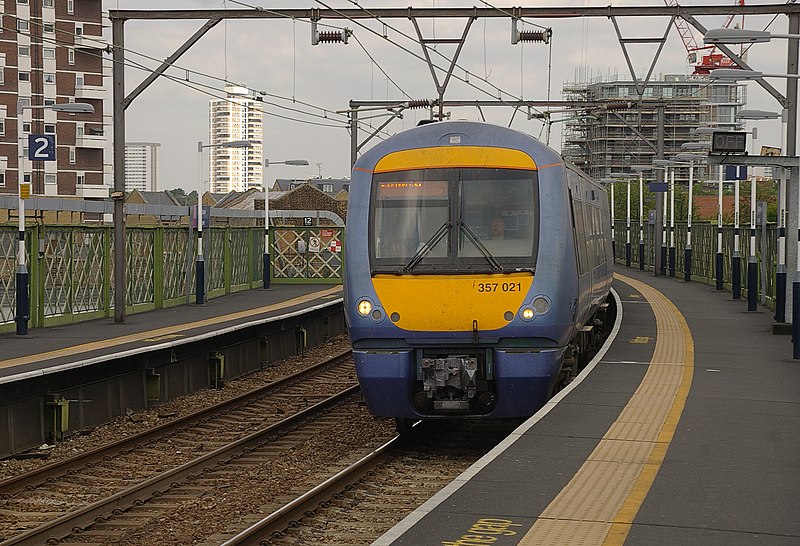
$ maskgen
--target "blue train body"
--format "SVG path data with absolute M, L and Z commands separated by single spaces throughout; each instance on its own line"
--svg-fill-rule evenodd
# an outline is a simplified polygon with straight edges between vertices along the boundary
M 442 122 L 424 125 L 393 136 L 366 153 L 354 166 L 349 195 L 344 283 L 346 317 L 358 375 L 368 410 L 375 415 L 396 418 L 399 424 L 427 418 L 497 418 L 530 416 L 546 402 L 582 347 L 578 340 L 608 295 L 613 269 L 608 201 L 604 188 L 563 160 L 559 154 L 536 139 L 508 128 L 473 122 Z

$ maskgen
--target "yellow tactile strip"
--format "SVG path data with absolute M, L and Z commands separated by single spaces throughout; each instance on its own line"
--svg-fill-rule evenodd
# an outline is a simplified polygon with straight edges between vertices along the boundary
M 130 343 L 144 341 L 204 327 L 222 324 L 229 321 L 237 320 L 309 302 L 318 298 L 336 294 L 342 290 L 342 286 L 338 285 L 334 287 L 270 305 L 188 323 L 180 324 L 83 344 L 31 355 L 5 360 L 0 360 L 0 368 L 7 368 L 23 364 L 36 363 L 56 358 L 86 353 L 97 350 L 124 345 Z
M 615 273 L 615 278 L 631 286 L 642 294 L 652 307 L 656 319 L 657 335 L 654 353 L 644 378 L 615 423 L 609 429 L 587 460 L 561 492 L 546 508 L 519 544 L 523 545 L 556 544 L 601 544 L 616 545 L 624 543 L 632 523 L 659 470 L 684 407 L 692 379 L 694 362 L 694 345 L 688 326 L 678 309 L 662 294 L 648 285 Z

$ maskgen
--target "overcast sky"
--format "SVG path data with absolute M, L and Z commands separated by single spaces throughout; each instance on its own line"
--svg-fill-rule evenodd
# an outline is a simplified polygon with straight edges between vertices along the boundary
M 435 99 L 438 93 L 409 19 L 388 19 L 384 21 L 321 20 L 320 30 L 348 27 L 353 33 L 348 44 L 311 45 L 311 26 L 307 20 L 228 20 L 217 25 L 180 58 L 169 74 L 181 81 L 159 78 L 126 109 L 127 141 L 145 141 L 161 143 L 160 189 L 183 187 L 187 193 L 197 188 L 197 141 L 208 142 L 208 103 L 213 97 L 224 95 L 225 80 L 265 93 L 264 153 L 272 162 L 300 158 L 309 160 L 310 167 L 274 165 L 269 170 L 269 178 L 350 177 L 350 137 L 344 116 L 335 112 L 348 109 L 349 101 Z M 563 83 L 616 75 L 623 79 L 631 79 L 612 22 L 608 18 L 527 20 L 518 27 L 523 30 L 553 29 L 552 44 L 532 43 L 511 45 L 511 17 L 474 21 L 444 98 L 450 100 L 502 99 L 560 100 Z M 130 65 L 137 62 L 151 70 L 183 44 L 204 23 L 199 20 L 180 21 L 128 21 L 125 25 L 126 69 L 126 90 L 131 91 L 146 74 Z M 104 9 L 265 9 L 407 7 L 410 2 L 328 0 L 321 2 L 251 0 L 241 1 L 105 0 Z M 786 73 L 786 39 L 751 47 L 747 61 L 755 69 L 767 73 Z M 682 41 L 673 27 L 653 75 L 691 73 Z M 494 107 L 483 110 L 487 121 L 508 125 L 544 139 L 542 123 L 508 107 Z M 661 37 L 670 18 L 619 18 L 622 37 Z M 467 22 L 458 18 L 420 21 L 424 38 L 460 38 Z M 604 0 L 529 2 L 529 6 L 662 6 L 665 0 L 612 1 Z M 779 111 L 779 103 L 754 83 L 748 83 L 748 109 Z M 510 9 L 506 3 L 456 0 L 416 0 L 413 7 L 493 7 Z M 629 44 L 629 52 L 639 77 L 645 77 L 657 46 Z M 781 146 L 780 125 L 776 120 L 757 123 L 759 135 L 756 145 Z M 384 131 L 392 134 L 412 127 L 428 113 L 424 110 L 405 110 L 404 119 L 394 120 Z M 479 120 L 482 114 L 474 108 L 451 109 L 451 119 Z M 747 17 L 744 28 L 764 30 L 772 17 Z M 775 33 L 787 33 L 787 18 L 781 15 L 768 28 Z M 726 17 L 698 17 L 707 28 L 720 28 Z M 734 1 L 707 0 L 681 3 L 685 5 L 735 5 Z M 560 122 L 553 125 L 551 145 L 560 149 Z M 450 58 L 455 46 L 439 45 L 436 50 Z M 768 80 L 785 95 L 786 79 Z M 435 63 L 446 68 L 450 62 L 434 55 Z M 747 0 L 748 5 L 775 3 L 758 0 Z M 702 45 L 702 36 L 693 30 L 696 41 Z M 383 118 L 370 121 L 375 128 Z

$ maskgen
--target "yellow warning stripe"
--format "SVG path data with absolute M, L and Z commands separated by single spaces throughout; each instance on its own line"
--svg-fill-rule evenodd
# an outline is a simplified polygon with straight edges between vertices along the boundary
M 590 544 L 619 545 L 624 543 L 636 515 L 650 489 L 661 466 L 683 410 L 692 381 L 694 362 L 694 345 L 687 323 L 673 303 L 651 286 L 615 273 L 616 278 L 641 292 L 653 309 L 658 333 L 653 356 L 641 384 L 593 452 L 571 480 L 543 512 L 519 544 Z
M 61 357 L 70 356 L 135 342 L 146 341 L 157 338 L 208 326 L 211 326 L 305 303 L 320 298 L 336 294 L 342 290 L 341 284 L 334 287 L 270 305 L 188 323 L 180 324 L 83 344 L 31 355 L 5 360 L 0 360 L 0 368 L 7 368 L 15 366 L 40 362 Z

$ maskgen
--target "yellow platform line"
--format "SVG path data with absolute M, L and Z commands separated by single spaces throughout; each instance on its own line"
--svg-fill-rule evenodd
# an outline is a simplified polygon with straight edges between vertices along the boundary
M 642 382 L 617 419 L 573 478 L 546 508 L 519 544 L 529 546 L 536 544 L 599 544 L 616 546 L 624 543 L 634 520 L 660 469 L 682 413 L 692 381 L 694 362 L 694 345 L 687 323 L 673 303 L 651 286 L 615 273 L 615 278 L 637 289 L 652 307 L 656 319 L 657 335 L 653 356 Z
M 341 284 L 334 287 L 270 305 L 214 317 L 193 322 L 180 324 L 83 344 L 67 347 L 51 351 L 5 360 L 0 360 L 0 369 L 21 365 L 35 363 L 66 356 L 70 356 L 146 340 L 174 334 L 200 328 L 224 323 L 306 303 L 315 299 L 336 294 L 342 290 Z

